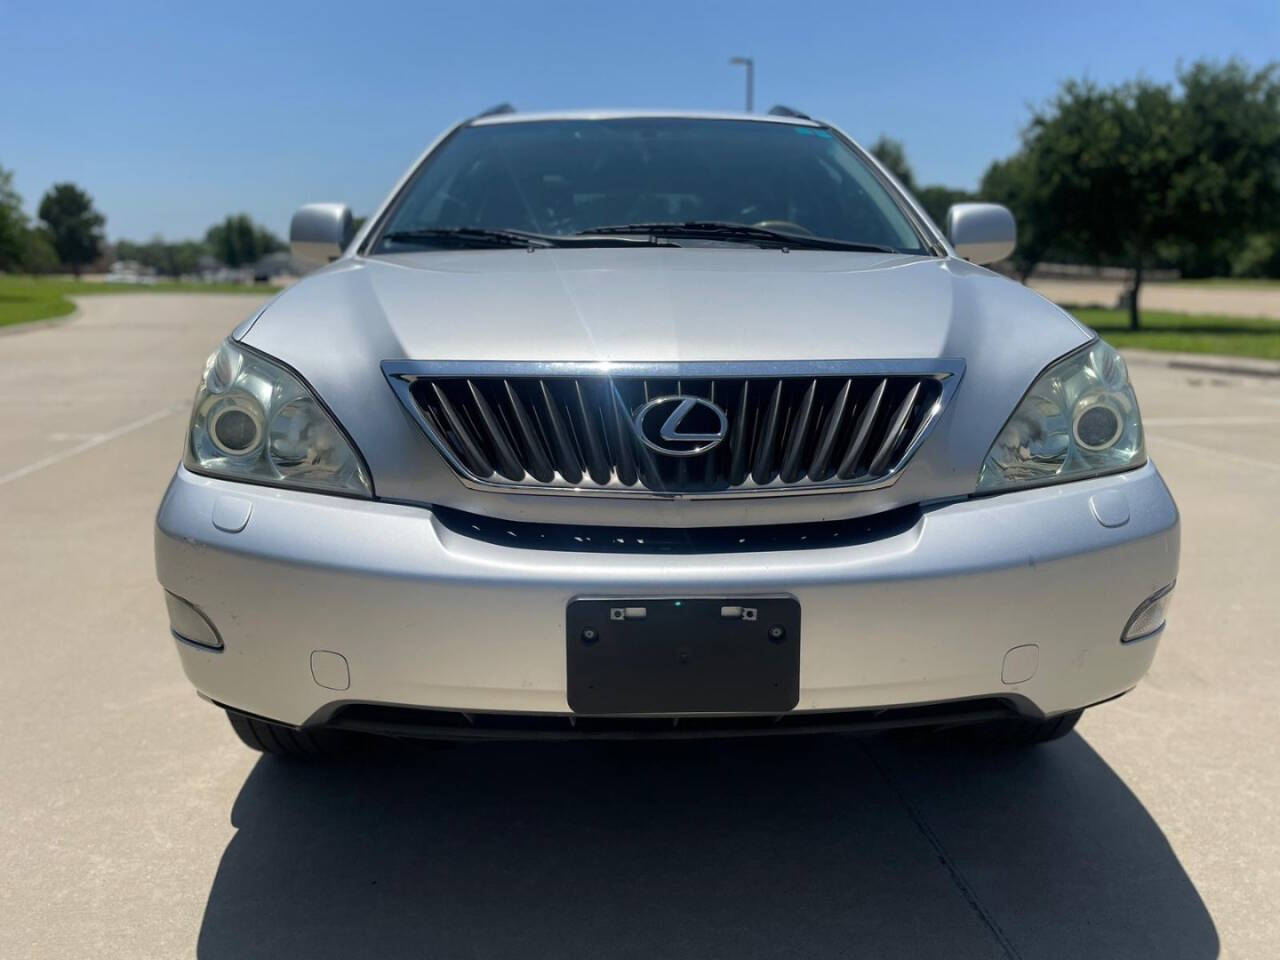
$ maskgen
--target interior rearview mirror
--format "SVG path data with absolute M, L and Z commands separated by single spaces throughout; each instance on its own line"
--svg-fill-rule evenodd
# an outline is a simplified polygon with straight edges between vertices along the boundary
M 319 203 L 302 206 L 293 216 L 290 228 L 290 242 L 293 258 L 302 267 L 309 270 L 323 266 L 340 256 L 355 234 L 352 212 L 345 204 L 331 203 Z
M 994 263 L 1009 256 L 1016 247 L 1016 223 L 1010 210 L 1002 205 L 987 203 L 960 203 L 950 207 L 946 217 L 946 235 L 960 257 L 978 264 Z

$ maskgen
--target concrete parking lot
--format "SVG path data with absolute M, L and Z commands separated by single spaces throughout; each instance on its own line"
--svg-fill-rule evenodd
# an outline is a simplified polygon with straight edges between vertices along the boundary
M 177 665 L 152 567 L 151 520 L 179 448 L 200 363 L 220 338 L 256 305 L 250 297 L 135 295 L 87 298 L 72 320 L 0 336 L 0 802 L 0 957 L 635 957 L 1204 958 L 1280 956 L 1280 597 L 1280 380 L 1133 365 L 1153 452 L 1184 512 L 1183 563 L 1172 619 L 1151 675 L 1134 693 L 1087 714 L 1075 735 L 1024 756 L 991 756 L 857 739 L 640 745 L 477 745 L 437 751 L 397 750 L 334 766 L 306 767 L 258 757 L 236 742 L 220 713 L 195 697 Z

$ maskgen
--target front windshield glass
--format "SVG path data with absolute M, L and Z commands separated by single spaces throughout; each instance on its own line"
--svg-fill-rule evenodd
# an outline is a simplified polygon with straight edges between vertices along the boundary
M 462 127 L 431 155 L 402 194 L 380 236 L 378 252 L 406 249 L 389 234 L 456 229 L 525 231 L 558 237 L 631 224 L 714 222 L 762 226 L 783 233 L 873 245 L 907 253 L 927 254 L 924 242 L 898 204 L 863 159 L 826 128 L 789 123 L 678 118 L 629 118 L 625 119 L 531 121 Z

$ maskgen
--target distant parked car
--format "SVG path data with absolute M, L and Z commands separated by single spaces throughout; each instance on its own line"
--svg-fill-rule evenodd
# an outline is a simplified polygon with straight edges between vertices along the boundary
M 105 283 L 140 285 L 154 285 L 157 281 L 154 269 L 142 265 L 134 261 L 116 261 L 110 265 L 108 273 L 103 277 Z
M 155 556 L 185 673 L 251 747 L 277 753 L 320 753 L 357 731 L 426 738 L 727 736 L 970 724 L 979 736 L 1026 745 L 1064 736 L 1084 710 L 1133 688 L 1153 660 L 1179 565 L 1178 509 L 1146 452 L 1138 405 L 1121 356 L 1078 321 L 1029 290 L 976 265 L 1007 257 L 1016 242 L 1012 216 L 998 205 L 957 204 L 941 232 L 865 151 L 831 125 L 783 109 L 770 116 L 627 113 L 486 114 L 451 128 L 427 151 L 355 237 L 346 206 L 305 206 L 292 221 L 293 255 L 320 267 L 241 324 L 208 360 L 194 403 L 183 456 L 158 512 Z

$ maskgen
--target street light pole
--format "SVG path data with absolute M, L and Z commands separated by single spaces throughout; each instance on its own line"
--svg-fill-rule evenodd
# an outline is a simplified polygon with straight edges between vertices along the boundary
M 750 57 L 735 56 L 730 59 L 729 63 L 732 65 L 741 65 L 745 67 L 746 73 L 746 112 L 750 114 L 753 110 L 754 66 L 754 60 Z

